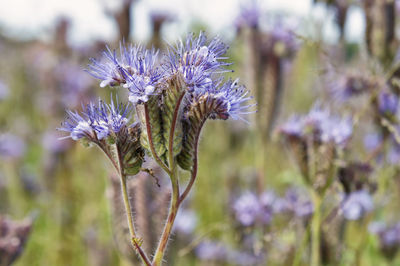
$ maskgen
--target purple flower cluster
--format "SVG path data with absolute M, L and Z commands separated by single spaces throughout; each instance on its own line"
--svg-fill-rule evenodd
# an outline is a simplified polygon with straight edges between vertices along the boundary
M 239 29 L 246 26 L 249 27 L 253 28 L 257 28 L 259 25 L 261 14 L 261 10 L 259 5 L 256 0 L 252 0 L 247 3 L 240 6 L 240 11 L 239 15 L 235 19 L 234 23 L 237 29 Z
M 213 241 L 208 239 L 203 241 L 196 247 L 195 251 L 196 255 L 200 260 L 217 262 L 220 263 L 228 263 L 234 265 L 256 265 L 263 261 L 258 257 L 253 254 L 246 252 L 234 250 L 220 242 Z
M 236 220 L 243 226 L 252 226 L 258 221 L 265 225 L 270 223 L 274 214 L 281 213 L 288 213 L 300 218 L 310 216 L 313 212 L 313 206 L 310 200 L 304 197 L 302 193 L 299 190 L 291 188 L 286 191 L 285 197 L 278 197 L 273 191 L 266 191 L 258 196 L 255 193 L 248 191 L 243 194 L 233 202 L 233 209 Z
M 353 129 L 352 120 L 349 118 L 343 118 L 333 114 L 327 109 L 323 109 L 320 104 L 316 103 L 307 115 L 301 116 L 293 116 L 280 128 L 280 132 L 286 136 L 304 139 L 312 135 L 314 141 L 325 143 L 333 143 L 340 146 L 345 146 L 352 135 Z
M 192 210 L 183 209 L 178 212 L 174 225 L 174 230 L 175 230 L 186 235 L 189 235 L 193 233 L 197 223 L 197 218 L 196 213 Z
M 188 35 L 185 43 L 181 41 L 174 47 L 170 47 L 168 55 L 164 61 L 163 68 L 167 79 L 179 73 L 184 77 L 186 84 L 190 90 L 201 89 L 215 89 L 213 80 L 216 74 L 228 71 L 223 67 L 231 64 L 220 60 L 227 59 L 223 56 L 229 47 L 218 37 L 213 38 L 207 45 L 207 38 L 202 31 L 196 39 L 192 33 Z
M 101 140 L 107 138 L 111 134 L 115 134 L 119 132 L 121 128 L 127 126 L 128 120 L 127 116 L 129 115 L 131 109 L 128 105 L 116 104 L 111 100 L 111 104 L 107 104 L 100 100 L 99 99 L 98 104 L 90 103 L 86 105 L 85 110 L 80 113 L 71 111 L 67 111 L 68 117 L 60 129 L 61 130 L 69 133 L 68 138 L 72 138 L 74 140 L 78 140 L 82 138 L 86 138 L 92 141 Z
M 188 93 L 192 93 L 191 98 L 200 97 L 204 95 L 210 95 L 220 101 L 225 112 L 222 117 L 238 119 L 240 115 L 246 114 L 245 110 L 252 106 L 245 103 L 252 98 L 247 96 L 248 92 L 245 88 L 230 80 L 224 82 L 221 74 L 227 71 L 225 67 L 231 64 L 224 61 L 228 46 L 217 37 L 208 42 L 204 32 L 197 37 L 190 33 L 184 41 L 180 41 L 174 46 L 170 46 L 168 53 L 158 60 L 158 50 L 146 50 L 144 47 L 120 44 L 120 54 L 107 48 L 103 55 L 103 60 L 91 59 L 92 63 L 87 71 L 93 76 L 101 80 L 100 87 L 111 86 L 123 86 L 129 90 L 129 99 L 134 105 L 144 103 L 153 95 L 160 95 L 165 88 L 166 82 L 178 76 L 183 77 Z

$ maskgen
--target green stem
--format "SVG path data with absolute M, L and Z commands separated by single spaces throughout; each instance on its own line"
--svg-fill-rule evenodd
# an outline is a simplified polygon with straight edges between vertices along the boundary
M 141 239 L 138 238 L 136 234 L 132 212 L 128 194 L 127 185 L 127 178 L 123 170 L 124 169 L 120 152 L 116 146 L 117 151 L 118 167 L 119 168 L 118 173 L 120 178 L 120 182 L 122 191 L 123 198 L 125 210 L 127 218 L 128 226 L 131 238 L 131 242 L 138 254 L 144 265 L 151 266 L 151 264 L 149 260 L 144 252 L 140 247 L 141 243 Z
M 312 198 L 314 205 L 314 212 L 312 217 L 311 226 L 311 262 L 310 266 L 319 266 L 320 264 L 320 245 L 321 223 L 321 199 L 317 192 L 313 190 L 311 194 L 312 194 Z
M 152 265 L 155 266 L 161 265 L 164 254 L 172 229 L 177 213 L 179 206 L 179 185 L 177 173 L 177 168 L 178 167 L 174 166 L 173 174 L 170 176 L 172 184 L 171 206 L 170 207 L 168 217 L 162 234 L 154 257 Z

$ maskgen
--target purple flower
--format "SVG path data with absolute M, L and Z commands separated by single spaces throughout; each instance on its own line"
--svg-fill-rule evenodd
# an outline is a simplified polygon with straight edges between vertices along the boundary
M 372 151 L 379 147 L 382 141 L 382 137 L 380 134 L 376 133 L 372 133 L 367 135 L 364 137 L 364 144 L 365 148 L 369 151 Z
M 298 189 L 292 188 L 291 188 L 286 191 L 285 199 L 286 203 L 286 210 L 298 217 L 307 217 L 311 215 L 314 211 L 314 208 L 312 203 L 309 199 L 305 197 L 305 193 L 301 193 Z
M 26 148 L 24 141 L 20 138 L 14 135 L 7 133 L 3 134 L 0 134 L 0 157 L 2 157 L 6 159 L 15 159 L 19 158 L 24 155 Z
M 0 79 L 0 101 L 6 99 L 8 97 L 9 93 L 9 89 L 7 85 L 3 82 Z
M 394 115 L 396 114 L 398 106 L 398 99 L 396 95 L 386 92 L 381 92 L 378 97 L 378 105 L 379 111 L 381 114 Z
M 120 44 L 120 55 L 118 58 L 116 51 L 111 51 L 107 46 L 107 50 L 103 52 L 103 58 L 100 62 L 95 59 L 91 59 L 92 63 L 89 67 L 88 72 L 93 76 L 101 80 L 100 87 L 122 85 L 130 90 L 129 98 L 134 104 L 148 101 L 147 100 L 149 95 L 155 94 L 155 86 L 160 79 L 161 75 L 156 65 L 156 62 L 158 51 L 154 50 L 148 50 L 141 46 L 137 46 Z
M 212 79 L 214 74 L 225 72 L 227 71 L 223 68 L 230 64 L 221 60 L 226 59 L 227 58 L 222 56 L 225 54 L 228 48 L 226 44 L 221 41 L 218 37 L 213 38 L 207 45 L 207 38 L 202 31 L 196 39 L 192 33 L 188 35 L 185 42 L 180 41 L 175 47 L 170 47 L 166 61 L 163 66 L 165 79 L 180 73 L 183 75 L 186 84 L 190 90 L 198 88 L 208 88 L 213 85 Z
M 254 194 L 250 192 L 246 192 L 246 193 L 242 195 L 234 202 L 233 207 L 235 214 L 236 219 L 244 226 L 250 226 L 254 224 L 258 217 L 260 213 L 262 208 L 259 201 L 258 197 Z
M 256 0 L 251 0 L 253 1 L 247 1 L 246 5 L 243 3 L 240 7 L 240 13 L 235 20 L 234 24 L 238 30 L 242 27 L 246 26 L 254 28 L 256 28 L 259 26 L 259 22 L 261 15 L 261 9 L 259 5 Z
M 104 101 L 99 100 L 97 105 L 92 102 L 86 105 L 85 109 L 81 114 L 67 110 L 68 117 L 59 130 L 65 131 L 71 134 L 68 136 L 74 140 L 78 140 L 85 137 L 92 141 L 95 141 L 104 139 L 112 133 L 118 133 L 122 127 L 126 126 L 128 122 L 127 116 L 130 112 L 130 107 L 127 105 L 115 105 L 113 101 L 108 105 L 103 102 Z
M 192 233 L 196 227 L 197 219 L 196 213 L 192 210 L 187 210 L 183 209 L 178 212 L 174 225 L 174 229 L 184 234 L 188 235 Z
M 391 226 L 387 226 L 383 223 L 377 222 L 370 224 L 369 228 L 372 233 L 377 234 L 379 238 L 380 248 L 383 253 L 387 258 L 392 259 L 394 258 L 400 247 L 400 222 Z
M 304 124 L 303 117 L 295 115 L 290 117 L 287 122 L 284 123 L 280 128 L 280 132 L 290 137 L 302 137 L 304 133 L 303 130 Z
M 334 143 L 339 146 L 345 146 L 352 135 L 353 131 L 352 120 L 349 118 L 342 118 L 336 115 L 332 115 L 329 109 L 323 109 L 319 103 L 316 103 L 307 115 L 303 116 L 294 116 L 280 128 L 280 132 L 287 136 L 303 138 L 310 134 L 313 136 L 314 140 L 326 143 Z
M 233 208 L 235 216 L 239 223 L 245 226 L 249 226 L 253 225 L 257 220 L 264 224 L 269 224 L 273 217 L 274 212 L 278 210 L 274 208 L 277 198 L 273 192 L 267 191 L 258 196 L 253 193 L 249 191 L 240 196 L 233 204 Z
M 59 141 L 59 135 L 52 131 L 48 131 L 44 133 L 42 139 L 42 145 L 44 149 L 51 152 L 52 153 L 60 153 L 68 149 L 70 143 L 65 141 Z
M 367 191 L 363 190 L 361 190 L 350 193 L 348 197 L 346 198 L 342 207 L 342 211 L 345 218 L 349 220 L 357 220 L 361 218 L 367 213 L 371 212 L 373 208 L 373 201 L 371 196 Z
M 336 99 L 340 101 L 344 101 L 348 100 L 353 97 L 361 95 L 369 92 L 373 89 L 381 86 L 379 80 L 375 80 L 374 77 L 369 76 L 355 72 L 353 73 L 337 73 L 334 69 L 328 72 L 329 77 L 328 86 L 332 94 Z
M 198 257 L 202 260 L 223 261 L 227 260 L 228 251 L 226 247 L 223 244 L 215 242 L 208 240 L 202 242 L 196 247 L 195 252 L 197 256 Z
M 229 80 L 219 87 L 213 88 L 208 90 L 204 90 L 198 89 L 195 93 L 199 93 L 198 97 L 202 97 L 204 95 L 208 95 L 216 101 L 215 113 L 210 116 L 214 118 L 226 119 L 230 117 L 236 120 L 240 119 L 245 121 L 242 117 L 242 115 L 253 113 L 256 111 L 249 111 L 250 108 L 255 106 L 257 104 L 249 104 L 248 102 L 254 97 L 248 96 L 249 92 L 244 86 L 238 84 L 238 79 L 234 81 Z

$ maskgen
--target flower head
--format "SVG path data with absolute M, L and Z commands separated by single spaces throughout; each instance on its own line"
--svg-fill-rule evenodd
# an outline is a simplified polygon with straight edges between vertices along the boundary
M 223 56 L 229 47 L 217 37 L 216 37 L 207 44 L 207 39 L 204 33 L 202 31 L 196 39 L 192 33 L 188 35 L 185 42 L 179 41 L 175 47 L 171 46 L 165 63 L 164 64 L 164 73 L 165 77 L 174 76 L 177 72 L 182 74 L 189 89 L 202 88 L 208 88 L 213 84 L 212 79 L 214 74 L 227 71 L 223 68 L 230 64 L 220 60 L 227 59 Z
M 126 126 L 128 122 L 127 116 L 130 111 L 130 106 L 120 104 L 116 105 L 112 100 L 109 105 L 100 100 L 99 100 L 97 105 L 92 102 L 86 105 L 85 109 L 80 113 L 67 110 L 68 117 L 59 130 L 65 131 L 70 133 L 69 137 L 74 140 L 78 140 L 85 137 L 92 141 L 95 141 L 104 139 L 112 133 L 118 133 L 122 127 Z
M 249 2 L 240 6 L 240 13 L 235 20 L 234 25 L 239 29 L 245 26 L 253 28 L 257 28 L 259 26 L 259 22 L 261 15 L 261 10 L 259 4 L 255 0 L 251 1 L 247 1 Z
M 345 201 L 342 207 L 342 211 L 345 218 L 349 220 L 357 220 L 361 218 L 367 213 L 371 212 L 373 208 L 373 201 L 371 195 L 365 190 L 361 190 L 350 193 L 348 197 Z
M 340 146 L 345 146 L 353 133 L 352 120 L 349 118 L 342 118 L 336 115 L 331 114 L 330 110 L 322 108 L 320 104 L 316 103 L 307 115 L 301 116 L 294 116 L 286 123 L 281 127 L 280 132 L 287 136 L 302 138 L 311 135 L 313 136 L 314 140 L 324 143 L 333 143 Z
M 148 96 L 154 92 L 155 84 L 160 80 L 161 75 L 156 65 L 156 62 L 158 51 L 154 50 L 148 50 L 141 46 L 137 46 L 120 44 L 120 54 L 118 58 L 116 51 L 111 51 L 107 46 L 107 50 L 103 52 L 103 58 L 100 62 L 95 59 L 91 59 L 92 63 L 89 67 L 88 72 L 93 76 L 101 80 L 100 87 L 121 85 L 129 89 L 130 93 L 129 99 L 134 103 L 146 102 Z

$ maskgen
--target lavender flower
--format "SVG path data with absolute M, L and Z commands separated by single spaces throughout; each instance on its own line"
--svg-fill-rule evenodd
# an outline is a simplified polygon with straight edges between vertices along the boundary
M 227 259 L 228 251 L 226 247 L 225 247 L 220 243 L 215 242 L 208 240 L 202 242 L 196 247 L 195 252 L 198 257 L 202 260 L 224 261 Z
M 135 104 L 147 101 L 149 96 L 154 94 L 156 85 L 161 78 L 161 74 L 156 66 L 156 62 L 158 51 L 154 50 L 148 50 L 141 46 L 137 46 L 120 44 L 120 56 L 118 57 L 115 50 L 111 51 L 107 46 L 107 50 L 103 52 L 103 58 L 100 62 L 95 59 L 91 59 L 92 63 L 89 67 L 88 72 L 93 76 L 101 80 L 100 87 L 122 85 L 130 91 L 129 100 Z
M 236 219 L 244 226 L 250 226 L 254 224 L 261 210 L 261 206 L 259 201 L 256 195 L 250 192 L 248 192 L 242 195 L 234 202 L 233 207 L 235 214 Z
M 7 133 L 3 134 L 0 134 L 0 157 L 2 157 L 6 159 L 15 159 L 19 158 L 24 155 L 26 148 L 24 141 L 20 138 L 14 135 Z
M 178 212 L 174 226 L 174 229 L 184 234 L 188 235 L 192 233 L 196 227 L 197 219 L 196 213 L 192 210 L 187 210 L 183 209 Z
M 85 110 L 80 114 L 76 112 L 67 111 L 68 117 L 64 123 L 60 130 L 70 133 L 69 137 L 75 140 L 86 138 L 91 141 L 95 142 L 104 139 L 113 133 L 115 134 L 119 132 L 121 128 L 127 125 L 128 121 L 127 115 L 130 113 L 130 106 L 120 104 L 116 106 L 112 100 L 110 105 L 105 104 L 103 101 L 99 100 L 97 106 L 92 102 L 86 105 Z
M 0 79 L 0 101 L 6 99 L 8 97 L 9 93 L 9 89 L 7 85 L 3 82 Z
M 361 218 L 366 214 L 372 211 L 373 207 L 373 203 L 371 195 L 366 191 L 364 190 L 361 190 L 350 193 L 346 200 L 345 201 L 342 207 L 342 211 L 345 218 L 349 220 L 357 220 Z
M 312 135 L 315 141 L 326 143 L 333 143 L 341 147 L 345 146 L 353 133 L 352 122 L 350 118 L 342 118 L 336 115 L 332 115 L 329 109 L 323 109 L 319 103 L 316 103 L 307 115 L 303 116 L 295 116 L 289 119 L 290 120 L 281 127 L 280 132 L 289 137 L 303 138 Z
M 395 224 L 391 226 L 386 226 L 383 224 L 379 223 L 375 223 L 370 226 L 370 230 L 374 233 L 378 235 L 379 238 L 380 248 L 384 255 L 390 260 L 394 258 L 398 251 L 400 247 L 400 223 Z
M 187 87 L 191 90 L 201 88 L 208 88 L 213 85 L 212 76 L 217 73 L 226 72 L 224 67 L 230 64 L 221 60 L 226 59 L 227 58 L 222 56 L 225 54 L 228 48 L 217 36 L 206 45 L 207 39 L 205 35 L 202 31 L 196 39 L 192 33 L 188 35 L 185 43 L 181 41 L 174 47 L 170 47 L 166 62 L 163 64 L 165 78 L 172 77 L 178 73 L 182 74 L 185 80 Z
M 386 92 L 381 92 L 378 97 L 378 104 L 379 112 L 384 115 L 390 115 L 392 116 L 396 114 L 398 106 L 398 98 L 396 95 Z
M 333 71 L 328 72 L 329 79 L 328 86 L 330 91 L 335 98 L 340 101 L 344 101 L 348 100 L 353 97 L 361 95 L 369 92 L 377 87 L 381 87 L 379 80 L 375 80 L 374 77 L 368 76 L 356 72 L 344 73 L 337 73 Z
M 259 25 L 259 23 L 261 15 L 261 10 L 259 5 L 256 0 L 251 0 L 253 1 L 249 1 L 245 4 L 240 5 L 240 13 L 235 20 L 234 24 L 235 24 L 236 28 L 239 29 L 245 26 L 253 28 L 257 28 Z
M 286 203 L 286 211 L 288 211 L 298 217 L 308 217 L 314 212 L 314 208 L 312 202 L 304 196 L 306 194 L 300 193 L 299 189 L 291 188 L 286 191 L 285 199 L 284 197 L 284 199 Z
M 372 134 L 367 134 L 364 138 L 364 144 L 365 148 L 369 151 L 372 151 L 378 148 L 382 141 L 382 137 L 381 134 L 375 133 L 370 133 Z
M 249 226 L 253 225 L 258 221 L 264 224 L 269 224 L 272 219 L 275 210 L 274 205 L 276 198 L 275 194 L 271 192 L 264 192 L 260 197 L 249 191 L 239 197 L 233 204 L 233 208 L 235 216 L 239 223 L 245 226 Z

